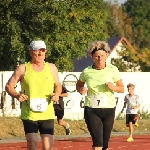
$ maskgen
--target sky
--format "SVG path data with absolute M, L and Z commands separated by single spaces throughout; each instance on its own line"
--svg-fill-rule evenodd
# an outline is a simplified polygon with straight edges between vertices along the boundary
M 121 4 L 125 2 L 127 0 L 119 0 L 117 1 Z
M 126 1 L 128 0 L 118 0 L 118 3 L 121 4 L 122 4 Z M 109 1 L 110 0 L 105 0 L 105 1 Z M 114 0 L 111 0 L 112 1 Z

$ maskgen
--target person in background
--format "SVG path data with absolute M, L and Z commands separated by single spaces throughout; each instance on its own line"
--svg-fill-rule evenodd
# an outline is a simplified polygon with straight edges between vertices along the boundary
M 126 114 L 126 126 L 129 127 L 129 137 L 127 138 L 127 142 L 132 142 L 133 140 L 133 136 L 132 138 L 133 132 L 133 124 L 136 126 L 134 127 L 138 127 L 139 126 L 137 120 L 138 122 L 138 108 L 140 107 L 140 103 L 139 96 L 134 94 L 135 85 L 131 83 L 130 83 L 127 85 L 128 93 L 125 97 L 124 100 L 124 105 L 121 111 L 122 114 L 125 107 L 126 108 L 127 105 Z
M 55 115 L 57 118 L 58 124 L 64 127 L 66 134 L 66 135 L 70 135 L 71 133 L 70 125 L 63 120 L 64 112 L 64 104 L 63 97 L 68 97 L 67 88 L 66 90 L 65 86 L 62 85 L 62 92 L 59 97 L 59 101 L 58 102 L 54 102 L 54 107 Z
M 38 148 L 38 137 L 37 133 L 39 130 L 41 138 L 42 142 L 42 150 L 52 150 L 53 148 L 53 142 L 54 136 L 53 138 L 54 130 L 54 114 L 53 101 L 57 101 L 59 100 L 59 96 L 61 93 L 61 87 L 58 76 L 58 70 L 56 66 L 54 64 L 50 63 L 44 61 L 46 53 L 46 45 L 44 41 L 40 40 L 35 40 L 30 43 L 29 49 L 29 53 L 31 57 L 31 61 L 24 64 L 20 64 L 16 69 L 6 84 L 5 88 L 7 93 L 14 98 L 15 98 L 19 101 L 22 102 L 21 114 L 20 118 L 23 122 L 24 130 L 27 142 L 27 150 L 37 150 Z M 21 85 L 21 93 L 19 93 L 15 90 L 15 86 L 19 81 Z M 52 92 L 55 91 L 55 93 Z
M 122 93 L 124 92 L 124 88 L 121 77 L 119 71 L 117 67 L 111 64 L 106 63 L 106 60 L 109 54 L 110 50 L 109 46 L 107 45 L 109 44 L 104 41 L 96 41 L 92 42 L 88 49 L 88 52 L 92 59 L 94 63 L 84 69 L 80 75 L 78 82 L 77 80 L 76 88 L 78 92 L 82 95 L 87 94 L 85 101 L 84 116 L 86 124 L 92 138 L 93 143 L 92 148 L 92 150 L 108 150 L 108 144 L 110 137 L 110 136 L 114 121 L 116 101 L 114 96 L 114 92 Z M 85 84 L 86 82 L 87 87 L 86 89 Z

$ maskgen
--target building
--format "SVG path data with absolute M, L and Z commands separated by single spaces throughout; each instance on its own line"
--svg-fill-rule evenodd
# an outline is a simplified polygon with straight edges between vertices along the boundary
M 134 49 L 133 47 L 128 40 L 124 37 L 113 37 L 108 39 L 108 43 L 110 47 L 111 50 L 110 53 L 109 57 L 107 59 L 107 63 L 111 63 L 112 59 L 115 59 L 120 57 L 122 56 L 119 56 L 117 51 L 123 50 L 122 49 L 123 45 L 125 45 L 131 47 L 133 49 Z M 86 56 L 85 56 L 78 60 L 76 59 L 77 60 L 73 60 L 74 65 L 74 69 L 73 72 L 80 72 L 85 68 L 93 63 L 92 59 L 91 58 L 87 53 Z M 126 65 L 128 63 L 124 61 L 123 63 Z M 139 68 L 141 67 L 137 67 L 137 71 Z M 129 72 L 131 71 L 133 70 L 129 70 Z

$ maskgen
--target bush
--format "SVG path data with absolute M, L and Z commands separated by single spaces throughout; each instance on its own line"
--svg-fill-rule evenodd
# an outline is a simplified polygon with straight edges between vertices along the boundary
M 138 114 L 140 119 L 150 119 L 150 114 L 147 108 L 147 110 L 144 109 L 144 106 L 143 108 L 138 110 Z
M 125 114 L 121 113 L 119 113 L 116 117 L 115 119 L 118 120 L 124 120 L 125 118 Z

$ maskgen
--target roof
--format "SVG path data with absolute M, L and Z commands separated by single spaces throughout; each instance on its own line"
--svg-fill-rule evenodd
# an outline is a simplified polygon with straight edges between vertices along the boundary
M 85 56 L 78 60 L 76 59 L 73 60 L 74 68 L 73 72 L 82 72 L 84 68 L 85 68 L 93 63 L 93 61 L 90 56 L 86 53 Z M 118 43 L 123 42 L 125 43 L 132 48 L 133 48 L 129 41 L 124 37 L 112 37 L 108 39 L 108 45 L 109 45 L 111 50 L 110 54 L 111 56 L 111 53 L 114 49 L 115 51 L 115 49 L 118 44 Z
M 122 37 L 113 37 L 108 39 L 108 44 L 111 50 L 112 51 L 116 45 L 117 45 L 121 38 Z
M 85 67 L 86 69 L 86 67 L 91 65 L 93 62 L 93 61 L 89 55 L 87 53 L 86 56 L 85 56 L 78 60 L 76 59 L 73 60 L 74 68 L 73 72 L 82 72 Z

